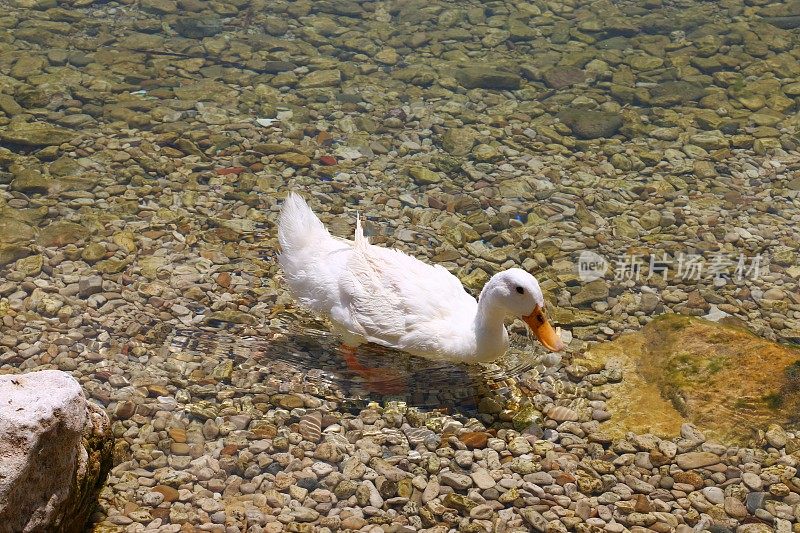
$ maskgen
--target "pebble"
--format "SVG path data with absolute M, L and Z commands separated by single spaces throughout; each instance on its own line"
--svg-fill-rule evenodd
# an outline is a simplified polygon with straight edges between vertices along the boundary
M 742 480 L 746 486 L 750 489 L 754 491 L 760 491 L 763 485 L 760 476 L 757 475 L 751 472 L 743 472 L 741 476 Z
M 472 472 L 470 476 L 475 485 L 482 490 L 491 488 L 495 486 L 496 482 L 489 472 L 483 469 L 479 469 Z
M 491 435 L 485 432 L 466 432 L 459 435 L 458 439 L 470 449 L 481 449 L 485 448 Z
M 708 501 L 715 505 L 722 504 L 724 501 L 725 496 L 723 490 L 718 487 L 707 487 L 701 490 Z
M 468 476 L 452 472 L 442 472 L 439 477 L 441 483 L 457 490 L 465 490 L 472 485 L 472 479 Z
M 296 509 L 291 512 L 291 517 L 298 522 L 304 523 L 308 523 L 316 521 L 320 517 L 319 512 L 313 509 L 302 507 L 297 509 Z
M 87 298 L 92 295 L 102 292 L 103 279 L 99 276 L 90 276 L 79 279 L 79 291 L 78 293 L 81 298 Z
M 681 454 L 676 457 L 676 463 L 681 469 L 688 470 L 706 467 L 720 463 L 720 457 L 714 453 L 708 452 L 690 452 L 688 453 Z
M 764 492 L 749 492 L 746 497 L 745 503 L 747 511 L 752 514 L 755 514 L 757 510 L 762 509 L 767 494 Z
M 556 406 L 551 409 L 547 412 L 547 416 L 559 422 L 570 421 L 575 421 L 579 419 L 577 413 L 573 410 L 567 407 L 560 406 Z
M 374 456 L 370 461 L 369 464 L 377 473 L 392 482 L 397 482 L 408 476 L 408 473 L 390 464 L 384 460 Z
M 305 415 L 301 418 L 299 431 L 302 436 L 311 442 L 318 443 L 321 437 L 321 432 L 322 414 L 318 412 L 313 412 Z
M 729 496 L 724 498 L 724 509 L 727 514 L 731 517 L 737 519 L 741 519 L 747 516 L 748 510 L 744 504 L 738 499 L 734 497 Z
M 0 115 L 0 373 L 55 367 L 71 372 L 114 420 L 115 466 L 99 501 L 97 530 L 388 530 L 521 530 L 688 531 L 693 527 L 748 531 L 797 529 L 796 434 L 776 423 L 763 429 L 763 448 L 729 447 L 708 441 L 700 429 L 687 424 L 676 439 L 606 432 L 619 418 L 611 405 L 626 372 L 579 361 L 594 344 L 636 330 L 660 313 L 683 313 L 745 323 L 760 337 L 783 342 L 797 338 L 796 202 L 798 161 L 795 102 L 800 90 L 791 48 L 796 33 L 789 7 L 762 1 L 714 6 L 688 1 L 678 12 L 656 0 L 640 11 L 582 2 L 496 3 L 489 9 L 467 5 L 387 6 L 348 2 L 270 4 L 254 10 L 241 2 L 126 1 L 124 18 L 114 2 L 25 0 L 6 5 Z M 357 208 L 373 241 L 433 260 L 460 276 L 475 296 L 492 273 L 514 265 L 539 273 L 553 320 L 563 327 L 567 351 L 546 356 L 541 346 L 517 338 L 525 326 L 510 326 L 513 348 L 530 348 L 532 368 L 478 399 L 455 389 L 462 379 L 409 359 L 385 359 L 409 376 L 413 392 L 394 404 L 359 375 L 342 378 L 343 365 L 289 296 L 275 260 L 277 207 L 289 187 L 301 190 L 336 236 L 350 236 Z M 728 277 L 677 280 L 677 257 L 668 278 L 650 275 L 648 253 L 702 252 L 708 265 L 716 249 L 735 252 Z M 581 280 L 574 265 L 584 250 L 603 254 L 608 270 L 598 280 Z M 769 259 L 757 279 L 731 282 L 739 251 Z M 620 281 L 614 260 L 631 251 L 641 255 L 643 270 Z M 202 57 L 166 57 L 175 33 L 182 52 L 202 48 Z M 103 37 L 108 54 L 92 40 L 98 25 L 115 29 Z

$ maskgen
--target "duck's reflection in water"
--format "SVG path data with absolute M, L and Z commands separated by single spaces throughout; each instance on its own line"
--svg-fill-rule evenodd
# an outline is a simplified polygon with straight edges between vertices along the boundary
M 372 344 L 362 345 L 354 352 L 342 347 L 337 337 L 328 332 L 324 325 L 315 321 L 297 324 L 296 317 L 284 328 L 277 328 L 256 336 L 241 336 L 217 329 L 178 329 L 168 338 L 166 347 L 171 351 L 193 354 L 218 361 L 231 360 L 240 368 L 262 372 L 266 381 L 280 384 L 281 392 L 293 392 L 292 384 L 302 390 L 312 390 L 357 409 L 368 402 L 394 400 L 405 402 L 409 407 L 475 414 L 480 397 L 490 392 L 495 395 L 507 394 L 509 383 L 520 386 L 514 378 L 535 372 L 533 358 L 522 356 L 518 350 L 510 350 L 509 355 L 497 365 L 457 365 L 420 358 Z

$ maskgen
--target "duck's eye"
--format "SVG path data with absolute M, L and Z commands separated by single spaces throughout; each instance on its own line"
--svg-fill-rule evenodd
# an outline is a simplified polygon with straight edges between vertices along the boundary
M 524 288 L 520 286 L 517 286 L 515 289 L 517 293 L 522 294 L 526 293 L 525 292 Z

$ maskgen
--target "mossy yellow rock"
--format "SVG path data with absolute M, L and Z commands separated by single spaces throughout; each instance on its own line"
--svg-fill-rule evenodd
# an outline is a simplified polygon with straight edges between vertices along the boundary
M 712 438 L 725 443 L 751 443 L 758 429 L 765 430 L 769 424 L 777 423 L 786 426 L 797 424 L 800 404 L 800 349 L 760 338 L 741 326 L 723 322 L 717 323 L 681 315 L 661 315 L 638 332 L 621 336 L 616 340 L 594 346 L 586 355 L 587 360 L 619 367 L 623 373 L 623 382 L 603 386 L 612 396 L 608 405 L 612 418 L 603 429 L 613 436 L 622 437 L 626 432 L 651 433 L 665 437 L 677 436 L 682 423 L 691 422 Z

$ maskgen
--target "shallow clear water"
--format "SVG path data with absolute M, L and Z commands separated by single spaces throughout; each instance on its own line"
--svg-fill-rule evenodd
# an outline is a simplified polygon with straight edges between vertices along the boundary
M 177 329 L 168 335 L 165 344 L 170 352 L 202 355 L 208 359 L 232 359 L 238 369 L 262 371 L 267 377 L 265 382 L 285 392 L 296 389 L 324 395 L 351 408 L 360 408 L 370 401 L 398 401 L 422 409 L 475 415 L 479 399 L 489 394 L 504 396 L 524 394 L 547 369 L 542 363 L 541 348 L 534 347 L 531 340 L 512 334 L 512 345 L 506 355 L 492 365 L 457 365 L 423 359 L 371 344 L 359 346 L 356 356 L 359 365 L 356 370 L 346 362 L 338 339 L 326 330 L 324 325 L 303 314 L 288 314 L 273 321 L 271 330 L 263 335 L 245 336 L 212 329 Z
M 561 518 L 566 531 L 591 513 L 612 531 L 648 524 L 661 531 L 716 526 L 736 531 L 742 518 L 768 521 L 781 531 L 798 528 L 797 486 L 739 483 L 741 470 L 774 469 L 800 450 L 796 345 L 800 340 L 800 2 L 661 0 L 377 0 L 0 0 L 0 374 L 58 368 L 70 373 L 111 418 L 115 465 L 96 518 L 101 532 L 206 528 L 277 533 L 290 523 L 336 521 L 341 507 L 354 507 L 368 527 L 405 520 L 407 527 L 519 528 Z M 446 267 L 476 296 L 491 274 L 520 266 L 539 278 L 551 317 L 568 335 L 568 350 L 555 357 L 514 326 L 511 349 L 497 365 L 469 367 L 436 363 L 366 345 L 351 359 L 321 321 L 294 306 L 275 259 L 277 214 L 288 190 L 300 191 L 334 236 L 351 238 L 358 212 L 373 242 Z M 545 490 L 501 501 L 500 483 L 480 493 L 500 506 L 489 523 L 463 512 L 453 520 L 421 511 L 418 486 L 407 503 L 390 496 L 377 508 L 346 494 L 337 502 L 313 500 L 309 493 L 334 491 L 345 470 L 331 444 L 359 461 L 383 456 L 427 483 L 441 477 L 439 445 L 462 451 L 461 431 L 481 433 L 484 447 L 502 448 L 502 463 L 487 464 L 492 452 L 476 452 L 471 468 L 486 468 L 508 488 L 540 466 L 553 481 Z M 686 470 L 677 453 L 719 454 L 720 467 L 695 486 L 723 487 L 726 516 L 674 485 L 664 474 Z M 758 425 L 757 451 L 706 445 L 688 420 L 713 437 L 720 418 L 737 421 L 731 433 L 744 442 Z M 424 418 L 409 410 L 360 409 L 371 402 L 425 410 Z M 533 454 L 520 444 L 510 426 L 538 446 Z M 314 478 L 305 494 L 285 481 Z M 333 470 L 312 470 L 318 450 Z M 630 433 L 663 435 L 663 446 Z M 691 322 L 681 314 L 723 322 Z M 639 509 L 665 510 L 643 519 Z

